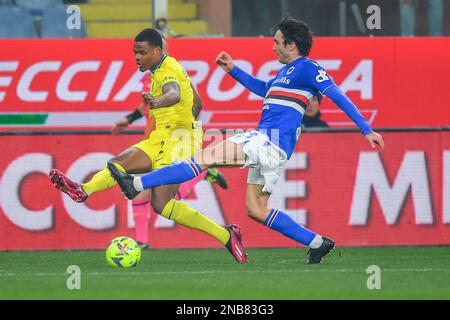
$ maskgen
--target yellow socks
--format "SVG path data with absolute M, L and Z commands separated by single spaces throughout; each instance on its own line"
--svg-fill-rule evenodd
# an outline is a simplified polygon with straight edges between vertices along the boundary
M 229 231 L 195 210 L 185 203 L 171 199 L 165 206 L 161 215 L 182 225 L 191 228 L 199 230 L 208 234 L 215 238 L 224 245 L 227 243 L 230 237 Z
M 89 182 L 82 184 L 82 187 L 85 192 L 90 195 L 90 194 L 104 190 L 109 188 L 117 184 L 115 180 L 112 177 L 108 168 L 106 166 L 105 168 L 95 174 Z M 125 172 L 124 168 L 118 164 L 116 162 L 115 164 L 116 166 L 120 171 Z
M 206 233 L 212 236 L 224 245 L 227 243 L 230 237 L 229 231 L 216 223 L 204 215 L 193 209 L 188 204 L 171 199 L 165 206 L 161 215 L 178 223 L 189 228 L 196 229 Z M 107 166 L 104 169 L 95 174 L 89 182 L 82 184 L 83 189 L 86 193 L 90 194 L 104 190 L 117 184 L 115 180 L 112 178 Z M 124 168 L 116 163 L 114 164 L 123 172 L 125 172 Z

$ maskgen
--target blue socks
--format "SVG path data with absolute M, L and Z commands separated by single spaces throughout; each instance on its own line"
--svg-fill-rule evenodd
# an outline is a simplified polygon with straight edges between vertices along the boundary
M 298 223 L 291 217 L 287 214 L 277 209 L 272 209 L 264 222 L 264 225 L 279 232 L 288 237 L 308 247 L 316 237 L 316 236 L 321 238 L 320 236 L 304 227 Z
M 140 187 L 144 190 L 163 185 L 176 184 L 184 182 L 190 180 L 199 175 L 202 171 L 199 164 L 192 158 L 188 159 L 188 160 L 168 166 L 162 168 L 151 172 L 144 175 L 140 177 L 135 177 L 135 187 L 138 191 L 142 191 Z
M 200 174 L 202 170 L 197 162 L 192 158 L 180 163 L 173 164 L 146 174 L 143 176 L 134 178 L 134 184 L 136 189 L 140 191 L 163 185 L 174 184 L 178 184 L 194 178 Z M 321 245 L 322 241 L 322 237 L 311 231 L 295 221 L 291 216 L 277 209 L 272 209 L 264 222 L 264 225 L 279 232 L 288 237 L 306 246 L 309 246 L 313 248 Z

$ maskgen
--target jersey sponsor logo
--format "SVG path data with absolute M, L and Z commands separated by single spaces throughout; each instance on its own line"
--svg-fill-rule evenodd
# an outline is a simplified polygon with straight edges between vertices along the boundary
M 272 83 L 275 84 L 279 83 L 284 84 L 288 84 L 286 85 L 290 84 L 290 79 L 286 77 L 282 77 L 277 79 Z
M 315 79 L 319 83 L 324 81 L 329 80 L 329 78 L 324 70 L 319 70 L 319 75 L 316 76 Z
M 292 73 L 295 69 L 295 67 L 293 66 L 289 68 L 286 74 L 288 75 Z
M 171 81 L 176 81 L 177 79 L 176 77 L 172 76 L 167 76 L 163 78 L 162 82 L 170 81 L 173 80 Z

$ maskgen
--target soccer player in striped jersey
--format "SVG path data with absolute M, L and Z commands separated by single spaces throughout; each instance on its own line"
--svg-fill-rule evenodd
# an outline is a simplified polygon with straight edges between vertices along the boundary
M 333 80 L 318 63 L 307 58 L 313 43 L 312 33 L 304 22 L 291 18 L 286 18 L 280 24 L 274 38 L 273 50 L 277 55 L 280 62 L 285 65 L 279 71 L 276 77 L 267 82 L 255 78 L 235 65 L 231 57 L 224 51 L 215 60 L 222 69 L 252 92 L 264 98 L 261 118 L 257 130 L 234 136 L 220 143 L 199 152 L 193 157 L 183 162 L 171 165 L 139 177 L 122 173 L 111 163 L 107 164 L 112 174 L 128 198 L 132 198 L 141 190 L 171 183 L 179 183 L 193 178 L 206 169 L 213 166 L 250 166 L 247 182 L 246 206 L 249 217 L 269 228 L 273 229 L 303 245 L 310 246 L 308 264 L 321 263 L 323 258 L 335 247 L 334 241 L 328 237 L 322 236 L 302 226 L 286 213 L 281 210 L 268 207 L 268 201 L 278 179 L 283 172 L 287 162 L 293 152 L 300 135 L 303 115 L 313 96 L 319 92 L 329 98 L 349 116 L 358 126 L 361 132 L 372 148 L 380 147 L 383 151 L 384 145 L 382 136 L 374 132 L 356 107 L 336 85 Z

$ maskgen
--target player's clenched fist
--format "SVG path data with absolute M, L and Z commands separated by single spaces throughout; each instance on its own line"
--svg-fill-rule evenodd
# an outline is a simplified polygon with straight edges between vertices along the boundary
M 142 92 L 142 98 L 145 105 L 151 108 L 152 108 L 153 104 L 153 102 L 155 98 L 149 93 Z
M 226 72 L 230 72 L 233 69 L 234 65 L 233 60 L 229 54 L 223 51 L 220 53 L 219 53 L 216 59 L 216 63 Z

